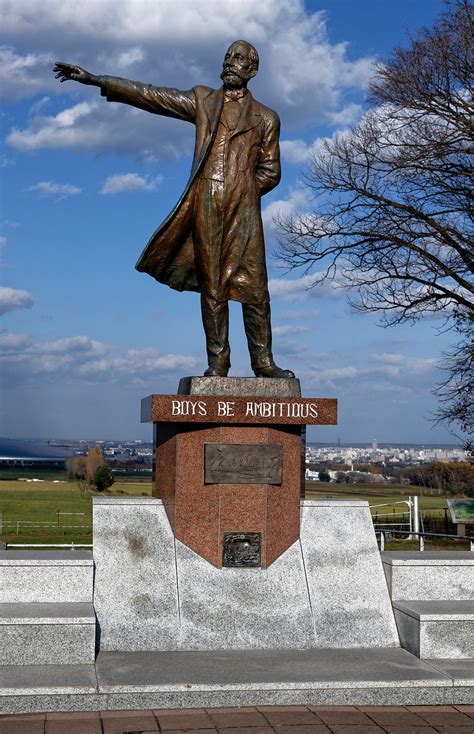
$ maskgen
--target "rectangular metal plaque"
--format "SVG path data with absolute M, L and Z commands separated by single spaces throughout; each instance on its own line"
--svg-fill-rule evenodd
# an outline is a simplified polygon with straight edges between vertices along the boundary
M 223 536 L 223 567 L 259 567 L 261 564 L 261 533 L 257 532 L 242 533 L 232 532 L 226 532 Z
M 204 484 L 281 484 L 282 472 L 282 444 L 242 444 L 206 443 L 204 449 Z

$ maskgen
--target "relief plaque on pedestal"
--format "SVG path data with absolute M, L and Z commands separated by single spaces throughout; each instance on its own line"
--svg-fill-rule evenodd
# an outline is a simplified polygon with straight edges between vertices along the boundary
M 268 444 L 264 445 L 236 443 L 228 444 L 206 443 L 204 447 L 204 484 L 281 484 L 282 476 L 282 444 Z
M 244 568 L 259 567 L 261 564 L 261 533 L 228 533 L 223 534 L 223 567 L 240 567 Z

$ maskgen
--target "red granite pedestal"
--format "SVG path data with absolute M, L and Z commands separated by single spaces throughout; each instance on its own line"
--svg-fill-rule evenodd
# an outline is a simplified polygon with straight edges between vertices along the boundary
M 309 423 L 336 423 L 336 401 L 328 399 L 305 399 L 297 397 L 258 395 L 153 395 L 142 402 L 142 421 L 154 422 L 154 495 L 162 500 L 175 537 L 215 566 L 232 565 L 267 567 L 298 539 L 300 527 L 300 497 L 304 480 L 304 424 Z M 226 384 L 234 380 L 237 388 L 253 389 L 252 378 L 227 378 Z M 215 378 L 209 378 L 210 388 L 216 389 Z

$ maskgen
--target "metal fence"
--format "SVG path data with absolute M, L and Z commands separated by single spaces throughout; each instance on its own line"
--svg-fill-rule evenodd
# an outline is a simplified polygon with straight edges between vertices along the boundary
M 383 551 L 387 540 L 393 535 L 397 535 L 408 538 L 417 538 L 419 542 L 419 550 L 424 552 L 425 541 L 425 537 L 429 537 L 441 539 L 468 541 L 470 545 L 470 552 L 474 551 L 474 538 L 471 536 L 448 534 L 441 533 L 405 531 L 394 529 L 388 530 L 380 530 L 380 550 Z
M 53 533 L 57 531 L 73 530 L 78 532 L 83 531 L 81 534 L 86 534 L 91 532 L 91 525 L 69 525 L 58 524 L 54 522 L 35 522 L 23 520 L 14 520 L 6 521 L 4 520 L 2 524 L 2 533 L 5 535 L 15 535 L 28 534 L 33 530 L 47 530 Z

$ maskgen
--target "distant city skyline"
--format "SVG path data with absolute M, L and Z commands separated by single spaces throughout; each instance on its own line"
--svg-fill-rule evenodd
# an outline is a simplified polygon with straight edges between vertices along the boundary
M 130 440 L 109 440 L 99 441 L 83 439 L 79 441 L 53 440 L 48 441 L 8 439 L 0 437 L 0 468 L 9 470 L 20 467 L 32 470 L 52 465 L 56 468 L 67 458 L 79 454 L 84 455 L 98 444 L 106 461 L 118 471 L 126 471 L 128 466 L 133 471 L 152 471 L 154 447 L 152 441 Z M 468 462 L 468 455 L 461 447 L 450 445 L 379 445 L 375 448 L 370 444 L 327 445 L 307 442 L 305 450 L 306 468 L 306 479 L 313 479 L 318 476 L 313 465 L 326 464 L 337 466 L 349 466 L 349 471 L 353 470 L 353 465 L 366 466 L 371 465 L 397 468 L 436 462 Z
M 134 270 L 134 264 L 146 242 L 182 192 L 190 170 L 193 127 L 104 101 L 95 88 L 56 81 L 51 69 L 55 60 L 81 64 L 95 73 L 113 74 L 185 89 L 199 83 L 217 87 L 223 55 L 230 42 L 241 36 L 255 44 L 261 56 L 261 69 L 249 87 L 256 98 L 280 113 L 283 177 L 280 186 L 262 201 L 267 246 L 276 361 L 297 372 L 305 396 L 339 398 L 339 426 L 308 429 L 308 441 L 369 442 L 456 443 L 445 427 L 429 422 L 437 404 L 431 390 L 441 378 L 437 361 L 453 340 L 436 320 L 384 330 L 374 317 L 351 313 L 344 292 L 327 285 L 310 291 L 311 275 L 284 272 L 271 254 L 275 244 L 274 215 L 308 210 L 313 203 L 302 183 L 302 171 L 320 142 L 355 123 L 365 113 L 368 84 L 375 65 L 423 25 L 431 26 L 445 6 L 442 0 L 384 2 L 338 0 L 269 0 L 220 3 L 216 0 L 149 3 L 144 23 L 143 4 L 128 0 L 87 3 L 25 1 L 5 9 L 2 48 L 5 133 L 1 143 L 0 164 L 4 185 L 0 243 L 4 287 L 0 292 L 3 397 L 0 416 L 0 434 L 7 436 L 104 437 L 119 435 L 151 440 L 151 426 L 139 424 L 140 400 L 150 393 L 175 393 L 180 376 L 202 373 L 206 365 L 198 295 L 176 293 Z M 231 304 L 232 376 L 251 375 L 238 305 Z
M 99 444 L 103 445 L 130 446 L 135 445 L 139 447 L 144 445 L 152 446 L 154 442 L 150 439 L 124 438 L 115 439 L 111 438 L 99 439 L 92 437 L 72 438 L 20 437 L 12 439 L 0 436 L 0 454 L 4 454 L 16 447 L 30 444 L 52 448 L 59 447 L 67 448 L 71 446 L 83 444 L 90 445 Z M 431 444 L 421 443 L 379 442 L 376 451 L 389 448 L 406 449 L 432 449 L 464 451 L 460 445 L 455 443 L 444 443 L 439 442 Z M 338 441 L 337 443 L 325 442 L 316 442 L 306 441 L 307 446 L 315 448 L 350 449 L 373 449 L 371 441 L 351 442 L 347 443 Z

